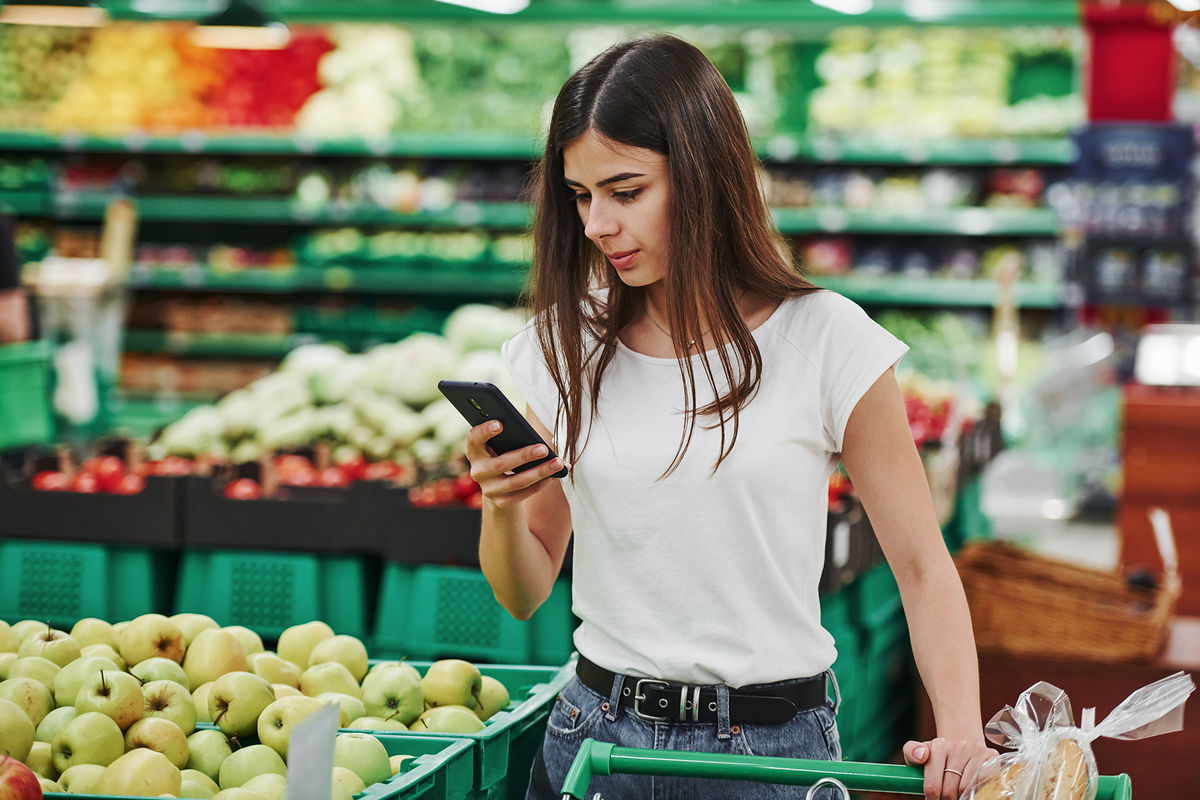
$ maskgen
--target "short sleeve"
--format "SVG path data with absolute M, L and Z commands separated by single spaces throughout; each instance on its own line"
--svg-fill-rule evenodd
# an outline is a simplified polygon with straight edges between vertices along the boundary
M 866 391 L 890 368 L 896 365 L 908 350 L 908 346 L 870 318 L 862 308 L 847 298 L 832 292 L 822 292 L 821 315 L 824 329 L 821 336 L 820 359 L 822 416 L 827 445 L 831 452 L 841 452 L 846 427 L 852 412 Z
M 552 430 L 557 416 L 558 402 L 557 390 L 545 361 L 537 336 L 534 320 L 530 320 L 521 330 L 502 345 L 501 354 L 510 376 L 527 403 L 541 423 Z

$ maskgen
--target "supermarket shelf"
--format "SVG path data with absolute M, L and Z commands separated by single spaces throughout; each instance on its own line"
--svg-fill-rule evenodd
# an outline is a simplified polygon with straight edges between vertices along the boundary
M 886 305 L 916 307 L 992 307 L 997 303 L 998 291 L 995 281 L 983 279 L 976 280 L 861 276 L 826 276 L 818 275 L 809 277 L 813 282 L 864 305 Z M 1036 309 L 1054 309 L 1063 306 L 1063 291 L 1059 286 L 1021 282 L 1015 286 L 1015 297 L 1018 307 Z
M 50 197 L 47 192 L 34 190 L 6 190 L 0 193 L 0 213 L 22 216 L 45 216 L 50 211 Z M 4 145 L 0 145 L 1 151 Z
M 513 297 L 522 290 L 526 277 L 524 269 L 496 271 L 447 270 L 443 268 L 344 267 L 300 267 L 290 270 L 249 270 L 238 272 L 221 272 L 199 267 L 176 269 L 136 265 L 130 275 L 130 286 L 136 289 L 184 291 L 229 291 L 275 293 L 310 291 L 409 293 L 416 295 L 448 295 Z
M 149 330 L 126 330 L 123 335 L 123 348 L 124 352 L 263 358 L 281 358 L 300 344 L 316 341 L 317 337 L 302 335 L 185 333 Z
M 1012 209 L 970 208 L 907 214 L 867 210 L 850 210 L 834 207 L 820 208 L 778 208 L 771 211 L 778 228 L 785 234 L 836 233 L 943 235 L 1057 235 L 1062 230 L 1057 214 L 1053 209 Z
M 0 151 L 150 153 L 232 155 L 302 155 L 484 158 L 489 159 L 530 159 L 537 156 L 542 143 L 530 136 L 469 133 L 400 133 L 381 138 L 322 140 L 288 132 L 276 134 L 242 134 L 193 131 L 177 136 L 149 136 L 141 132 L 115 137 L 0 131 Z M 755 141 L 759 155 L 772 161 L 808 160 L 835 163 L 918 164 L 1067 164 L 1074 160 L 1076 149 L 1068 137 L 1026 139 L 930 140 L 917 142 L 837 139 L 783 134 Z
M 202 221 L 207 222 L 372 225 L 424 228 L 448 228 L 481 227 L 492 229 L 522 229 L 531 221 L 530 207 L 521 203 L 457 203 L 446 210 L 411 213 L 401 213 L 369 204 L 335 203 L 319 208 L 310 208 L 286 198 L 165 196 L 133 197 L 143 221 Z M 101 218 L 112 194 L 59 192 L 53 195 L 53 216 L 65 219 L 96 219 Z

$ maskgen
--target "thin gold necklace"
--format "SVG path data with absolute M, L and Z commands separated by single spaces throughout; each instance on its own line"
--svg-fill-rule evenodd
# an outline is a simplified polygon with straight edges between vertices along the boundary
M 663 333 L 674 342 L 674 338 L 671 333 L 655 320 L 654 316 L 650 313 L 648 303 L 644 308 L 646 315 L 653 325 Z M 700 339 L 702 339 L 712 330 L 712 326 L 708 326 L 710 327 L 701 333 Z M 687 343 L 687 349 L 692 349 L 697 341 L 693 339 Z

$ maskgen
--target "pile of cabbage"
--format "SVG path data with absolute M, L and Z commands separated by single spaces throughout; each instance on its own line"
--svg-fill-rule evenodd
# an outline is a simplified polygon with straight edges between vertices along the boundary
M 191 458 L 202 456 L 241 464 L 279 451 L 306 448 L 325 440 L 332 446 L 335 462 L 361 454 L 369 461 L 389 459 L 402 463 L 434 464 L 463 454 L 468 424 L 440 393 L 436 384 L 443 379 L 489 381 L 500 387 L 519 409 L 525 404 L 502 363 L 499 347 L 525 324 L 527 318 L 519 311 L 482 304 L 466 304 L 453 311 L 446 320 L 441 334 L 415 333 L 398 342 L 380 345 L 356 355 L 330 344 L 303 345 L 288 353 L 276 371 L 227 395 L 213 405 L 199 406 L 163 430 L 150 446 L 148 455 L 155 460 L 171 454 Z

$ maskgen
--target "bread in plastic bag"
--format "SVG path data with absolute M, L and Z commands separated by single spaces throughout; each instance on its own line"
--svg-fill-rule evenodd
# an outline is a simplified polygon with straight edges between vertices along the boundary
M 960 800 L 1095 800 L 1098 773 L 1090 743 L 1100 737 L 1128 740 L 1142 739 L 1183 729 L 1183 705 L 1195 687 L 1191 677 L 1180 672 L 1139 689 L 1130 695 L 1099 723 L 1094 722 L 1095 708 L 1084 709 L 1080 726 L 1076 727 L 1069 699 L 1062 690 L 1046 682 L 1039 682 L 1022 693 L 1015 707 L 1010 706 L 997 713 L 984 728 L 988 741 L 1015 750 L 997 756 L 986 763 L 973 783 L 960 795 Z

